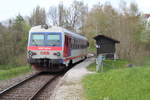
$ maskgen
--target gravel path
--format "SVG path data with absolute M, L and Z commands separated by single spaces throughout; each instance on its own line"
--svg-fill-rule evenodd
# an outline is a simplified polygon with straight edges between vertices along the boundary
M 93 62 L 94 62 L 95 59 L 94 58 L 90 58 L 81 63 L 77 65 L 69 71 L 66 74 L 61 80 L 57 87 L 56 88 L 53 94 L 48 100 L 84 100 L 83 95 L 82 97 L 83 90 L 82 86 L 80 82 L 83 76 L 90 73 L 86 68 L 87 66 Z

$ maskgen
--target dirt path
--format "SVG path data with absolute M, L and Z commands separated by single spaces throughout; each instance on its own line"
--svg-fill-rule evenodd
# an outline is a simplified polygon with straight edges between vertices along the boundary
M 47 100 L 85 100 L 82 95 L 83 91 L 83 89 L 81 83 L 80 83 L 83 76 L 90 73 L 86 68 L 88 65 L 95 61 L 95 59 L 94 58 L 90 58 L 81 63 L 77 65 L 68 72 L 67 73 L 61 80 L 54 92 L 52 96 Z

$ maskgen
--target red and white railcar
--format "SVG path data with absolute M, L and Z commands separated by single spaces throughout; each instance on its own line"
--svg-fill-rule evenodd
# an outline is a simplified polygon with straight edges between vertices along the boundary
M 57 27 L 53 26 L 54 27 L 48 27 L 40 25 L 41 26 L 38 26 L 32 27 L 29 33 L 28 41 L 27 54 L 27 59 L 34 69 L 42 71 L 48 71 L 53 72 L 60 71 L 68 67 L 72 64 L 80 61 L 86 58 L 87 54 L 87 50 L 88 44 L 87 38 L 76 33 L 74 33 L 68 30 L 61 27 Z

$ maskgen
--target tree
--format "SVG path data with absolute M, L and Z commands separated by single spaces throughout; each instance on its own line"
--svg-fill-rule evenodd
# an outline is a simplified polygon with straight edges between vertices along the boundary
M 84 5 L 84 3 L 80 1 L 74 1 L 67 11 L 66 10 L 65 23 L 66 26 L 65 27 L 72 29 L 70 30 L 75 30 L 76 31 L 83 27 L 85 17 L 88 12 L 88 7 Z
M 139 13 L 139 12 L 135 5 L 136 4 L 132 4 L 128 7 L 125 6 L 121 9 L 124 9 L 124 11 L 120 13 L 112 7 L 110 3 L 106 3 L 103 5 L 99 4 L 95 5 L 89 13 L 86 19 L 85 24 L 84 32 L 88 38 L 91 44 L 90 45 L 91 48 L 93 48 L 94 44 L 94 42 L 92 38 L 90 37 L 93 37 L 98 34 L 102 34 L 116 39 L 120 41 L 120 43 L 118 46 L 117 51 L 119 55 L 120 58 L 129 59 L 127 60 L 137 61 L 136 58 L 138 58 L 138 60 L 143 58 L 145 54 L 144 54 L 145 52 L 144 45 L 141 43 L 140 38 L 143 29 L 143 25 L 139 16 L 136 15 Z
M 58 9 L 56 8 L 58 7 L 50 7 L 48 17 L 49 15 L 50 23 L 51 21 L 53 25 L 57 25 L 68 29 L 71 30 L 75 31 L 79 30 L 83 27 L 85 16 L 88 12 L 88 7 L 84 5 L 84 3 L 80 1 L 74 1 L 71 5 L 70 7 L 66 8 L 63 6 L 63 3 L 59 4 Z
M 46 13 L 44 8 L 40 8 L 40 6 L 37 6 L 33 11 L 33 12 L 30 18 L 29 19 L 30 25 L 32 26 L 39 25 L 46 24 Z
M 10 44 L 11 44 L 12 47 L 10 47 L 14 49 L 12 49 L 12 53 L 13 55 L 11 56 L 14 56 L 14 62 L 12 63 L 18 64 L 22 64 L 19 62 L 23 62 L 22 63 L 26 61 L 25 58 L 26 53 L 26 49 L 28 34 L 30 27 L 26 22 L 22 16 L 20 15 L 18 15 L 15 19 L 15 20 L 10 30 L 11 32 L 11 36 L 9 37 L 13 39 L 10 40 L 12 40 Z M 23 56 L 25 57 L 19 59 L 21 61 L 18 61 L 19 56 L 20 57 Z
M 6 45 L 7 41 L 7 39 L 6 41 L 8 31 L 6 27 L 1 24 L 0 27 L 0 46 L 1 44 L 0 53 L 0 64 L 4 64 L 7 63 L 8 59 L 7 61 L 8 57 L 8 50 L 9 50 Z
M 8 27 L 1 25 L 0 26 L 0 46 L 1 44 L 0 53 L 0 64 L 8 64 L 17 65 L 15 66 L 19 65 L 26 64 L 26 56 L 25 58 L 26 52 L 27 39 L 29 28 L 30 28 L 29 26 L 21 15 L 20 14 L 13 20 L 11 20 L 11 22 L 8 26 Z
M 133 15 L 137 16 L 139 13 L 138 7 L 137 4 L 133 3 L 131 3 L 130 6 L 129 10 L 131 15 Z
M 50 22 L 52 25 L 57 26 L 59 25 L 59 22 L 58 19 L 59 21 L 58 16 L 58 12 L 57 7 L 50 7 L 48 15 Z

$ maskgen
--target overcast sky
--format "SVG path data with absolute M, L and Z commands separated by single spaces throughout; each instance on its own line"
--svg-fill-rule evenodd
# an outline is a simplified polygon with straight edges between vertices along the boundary
M 10 18 L 14 18 L 19 13 L 24 16 L 27 16 L 31 14 L 34 8 L 38 5 L 45 8 L 47 11 L 50 6 L 57 6 L 60 0 L 0 0 L 0 21 L 2 21 L 6 20 Z M 132 2 L 136 2 L 138 4 L 139 10 L 145 13 L 150 13 L 150 0 L 123 0 L 126 1 L 128 3 Z M 117 8 L 121 0 L 79 0 L 85 2 L 85 4 L 88 4 L 88 6 L 92 7 L 92 5 L 97 3 L 99 2 L 103 3 L 107 1 L 111 2 L 112 5 L 116 8 Z M 74 0 L 63 0 L 63 4 L 67 6 L 69 6 L 72 2 Z

